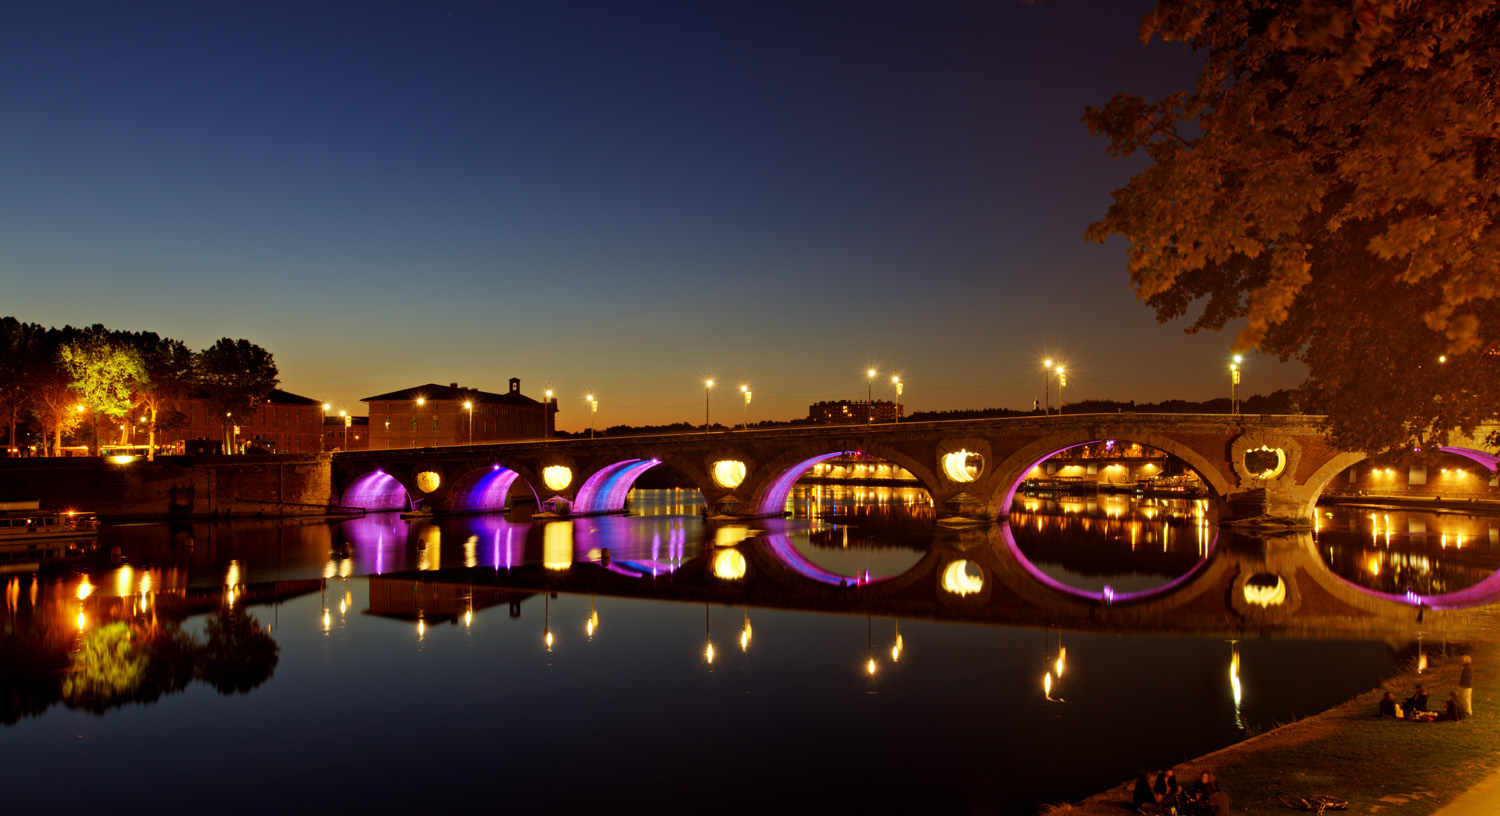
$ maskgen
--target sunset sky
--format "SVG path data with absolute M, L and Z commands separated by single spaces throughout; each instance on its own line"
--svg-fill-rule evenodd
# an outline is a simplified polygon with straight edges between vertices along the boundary
M 1198 61 L 1176 44 L 1141 45 L 1137 26 L 1152 3 L 1132 0 L 811 3 L 195 2 L 9 3 L 0 13 L 0 312 L 27 322 L 155 331 L 203 349 L 219 337 L 247 338 L 274 353 L 285 389 L 363 413 L 359 398 L 433 381 L 503 391 L 513 375 L 530 397 L 553 385 L 565 430 L 587 427 L 586 391 L 600 399 L 598 425 L 702 422 L 706 376 L 725 384 L 712 395 L 716 421 L 739 421 L 741 381 L 754 389 L 750 420 L 803 417 L 812 401 L 866 397 L 866 368 L 878 368 L 875 397 L 891 399 L 890 374 L 903 376 L 907 410 L 1029 406 L 1040 394 L 1043 356 L 1068 365 L 1068 400 L 1227 397 L 1231 333 L 1184 336 L 1182 324 L 1160 325 L 1129 288 L 1123 243 L 1089 245 L 1081 235 L 1139 163 L 1113 161 L 1079 121 L 1085 107 L 1125 91 L 1156 97 L 1190 84 Z M 1247 363 L 1244 394 L 1295 386 L 1301 369 L 1256 356 Z

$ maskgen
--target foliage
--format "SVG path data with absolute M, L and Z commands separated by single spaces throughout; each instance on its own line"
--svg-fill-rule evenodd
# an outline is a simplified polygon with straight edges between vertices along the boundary
M 1128 269 L 1136 291 L 1164 323 L 1202 305 L 1188 330 L 1217 329 L 1244 317 L 1237 344 L 1305 362 L 1311 375 L 1304 389 L 1308 409 L 1329 413 L 1333 439 L 1342 446 L 1373 451 L 1442 437 L 1495 417 L 1500 398 L 1500 83 L 1500 4 L 1492 0 L 1236 0 L 1161 0 L 1142 25 L 1142 36 L 1189 43 L 1208 52 L 1196 86 L 1155 101 L 1121 94 L 1083 119 L 1118 158 L 1143 152 L 1152 163 L 1114 194 L 1113 205 L 1086 233 L 1097 242 L 1118 235 L 1130 241 Z
M 264 349 L 243 339 L 237 340 L 223 338 L 197 356 L 196 364 L 200 386 L 221 414 L 247 415 L 260 403 L 266 399 L 278 383 L 278 371 L 271 354 Z
M 101 325 L 96 324 L 74 339 L 61 344 L 57 352 L 64 369 L 73 377 L 73 385 L 90 409 L 98 413 L 117 418 L 123 418 L 133 407 L 133 391 L 147 376 L 139 351 L 117 340 Z

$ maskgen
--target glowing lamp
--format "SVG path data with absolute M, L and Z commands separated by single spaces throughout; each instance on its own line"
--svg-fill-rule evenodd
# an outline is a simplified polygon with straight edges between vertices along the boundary
M 968 459 L 972 456 L 978 458 L 977 454 L 972 454 L 966 450 L 961 450 L 957 452 L 946 454 L 943 458 L 943 470 L 950 480 L 961 483 L 973 482 L 977 478 L 980 468 L 979 466 L 970 467 Z
M 747 472 L 746 463 L 736 460 L 721 460 L 713 464 L 713 476 L 715 481 L 719 486 L 729 489 L 735 488 L 742 484 Z
M 548 488 L 554 490 L 562 490 L 570 485 L 572 478 L 572 473 L 568 467 L 560 465 L 554 465 L 543 468 L 543 481 Z
M 438 489 L 441 483 L 440 476 L 436 473 L 432 471 L 424 471 L 417 474 L 416 479 L 416 485 L 423 493 L 431 493 Z

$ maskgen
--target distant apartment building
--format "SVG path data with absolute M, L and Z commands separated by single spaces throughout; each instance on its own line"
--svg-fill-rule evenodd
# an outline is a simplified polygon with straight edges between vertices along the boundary
M 876 400 L 872 402 L 842 400 L 838 401 L 824 401 L 813 404 L 809 409 L 809 421 L 820 424 L 850 424 L 874 422 L 896 422 L 903 414 L 901 404 L 888 401 Z
M 369 418 L 365 416 L 340 415 L 332 415 L 323 417 L 323 451 L 329 452 L 342 451 L 367 450 L 369 446 Z
M 197 396 L 169 402 L 158 422 L 167 428 L 157 432 L 157 449 L 168 449 L 173 453 L 222 453 L 226 451 L 236 453 L 315 453 L 321 450 L 322 404 L 316 400 L 276 389 L 248 415 L 238 416 L 223 414 L 206 399 Z M 148 443 L 144 426 L 134 431 L 133 442 L 140 447 Z M 110 443 L 110 430 L 120 433 L 119 423 L 112 429 L 101 426 L 101 438 Z M 181 424 L 170 428 L 173 411 L 181 414 Z M 142 422 L 138 412 L 133 421 Z
M 519 378 L 510 378 L 507 393 L 492 393 L 451 383 L 445 386 L 432 383 L 361 399 L 368 406 L 368 449 L 446 446 L 542 438 L 555 430 L 556 400 L 538 401 L 522 395 Z

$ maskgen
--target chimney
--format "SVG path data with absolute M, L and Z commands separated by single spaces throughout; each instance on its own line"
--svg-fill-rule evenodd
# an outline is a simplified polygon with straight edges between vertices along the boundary
M 452 382 L 451 384 L 450 382 L 450 388 L 456 389 L 458 388 L 458 384 L 456 382 Z

